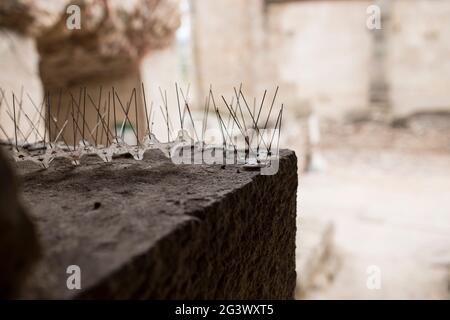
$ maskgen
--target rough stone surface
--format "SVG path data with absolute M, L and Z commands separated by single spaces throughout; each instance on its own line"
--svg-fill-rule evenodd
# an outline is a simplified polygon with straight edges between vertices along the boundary
M 7 159 L 0 149 L 0 299 L 13 298 L 18 295 L 22 284 L 28 271 L 38 256 L 39 248 L 35 229 L 20 202 L 18 194 L 18 185 L 16 179 Z
M 22 177 L 26 202 L 33 212 L 44 247 L 44 256 L 26 289 L 25 298 L 73 298 L 88 299 L 93 298 L 182 299 L 203 298 L 218 299 L 243 298 L 266 299 L 293 299 L 296 282 L 295 259 L 297 161 L 293 151 L 282 150 L 279 172 L 273 176 L 262 176 L 255 172 L 242 171 L 236 166 L 183 165 L 175 166 L 158 151 L 148 152 L 143 162 L 122 158 L 108 165 L 91 160 L 74 169 L 62 161 L 45 171 L 22 172 Z M 66 286 L 66 268 L 70 265 L 81 266 L 82 279 L 80 291 L 69 291 Z

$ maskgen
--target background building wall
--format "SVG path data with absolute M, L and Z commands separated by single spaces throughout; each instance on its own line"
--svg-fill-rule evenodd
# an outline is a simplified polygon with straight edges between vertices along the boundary
M 268 10 L 270 45 L 269 49 L 272 54 L 272 63 L 276 64 L 277 76 L 283 90 L 283 98 L 288 98 L 286 102 L 289 107 L 299 109 L 310 108 L 320 115 L 333 117 L 342 115 L 352 110 L 366 107 L 368 99 L 368 88 L 370 60 L 370 35 L 366 25 L 367 14 L 366 9 L 371 1 L 300 1 L 277 4 L 270 4 Z
M 368 0 L 354 1 L 296 1 L 192 0 L 197 77 L 201 95 L 205 95 L 210 84 L 219 92 L 232 96 L 231 87 L 242 82 L 249 95 L 260 97 L 264 88 L 270 89 L 280 84 L 280 93 L 290 112 L 307 113 L 313 110 L 320 116 L 342 119 L 351 113 L 368 112 L 370 105 L 370 85 L 373 63 L 374 38 L 371 30 L 367 29 L 368 6 L 377 2 Z M 419 111 L 450 110 L 450 96 L 447 87 L 450 82 L 450 62 L 448 58 L 450 49 L 450 0 L 396 0 L 388 2 L 389 18 L 384 26 L 386 39 L 385 66 L 391 114 L 397 116 L 411 114 Z
M 401 115 L 423 110 L 450 109 L 450 1 L 444 0 L 395 0 L 392 5 L 391 24 L 389 31 L 388 72 L 388 77 L 391 88 L 391 97 L 394 113 Z
M 245 95 L 252 101 L 254 97 L 261 98 L 264 89 L 269 89 L 271 94 L 276 85 L 280 85 L 280 99 L 285 103 L 290 114 L 304 114 L 313 110 L 320 116 L 342 119 L 349 113 L 369 110 L 369 96 L 373 49 L 373 35 L 366 25 L 367 7 L 376 2 L 368 0 L 279 1 L 251 0 L 191 0 L 184 10 L 189 12 L 189 28 L 181 28 L 183 35 L 178 42 L 159 50 L 152 50 L 140 58 L 139 81 L 133 81 L 138 88 L 141 80 L 147 87 L 148 102 L 155 101 L 155 130 L 165 130 L 159 109 L 160 101 L 159 87 L 167 90 L 172 121 L 177 125 L 178 111 L 176 107 L 174 85 L 177 81 L 183 89 L 190 83 L 190 95 L 193 106 L 200 110 L 211 84 L 218 96 L 222 94 L 229 99 L 234 95 L 233 88 L 243 82 Z M 450 82 L 450 0 L 389 0 L 389 22 L 384 26 L 386 39 L 386 82 L 389 87 L 390 109 L 394 115 L 406 115 L 419 111 L 450 110 L 450 94 L 447 87 Z M 42 86 L 38 71 L 39 56 L 33 39 L 4 29 L 0 34 L 0 86 L 8 93 L 7 97 L 11 100 L 11 90 L 19 94 L 22 86 L 37 102 L 42 100 Z M 188 76 L 183 74 L 186 64 L 190 64 Z M 0 114 L 1 119 L 9 119 L 4 110 Z M 3 125 L 11 132 L 10 120 Z M 180 55 L 185 61 L 180 66 Z
M 261 35 L 263 31 L 261 23 L 263 5 L 261 0 L 249 0 L 245 1 L 239 0 L 216 1 L 204 0 L 191 0 L 193 23 L 193 34 L 195 41 L 194 54 L 197 72 L 197 79 L 200 97 L 205 97 L 211 84 L 215 91 L 230 99 L 233 94 L 233 86 L 238 87 L 242 82 L 246 93 L 251 96 L 255 94 L 259 80 L 258 73 L 260 69 L 259 60 L 263 52 L 259 50 L 261 46 Z

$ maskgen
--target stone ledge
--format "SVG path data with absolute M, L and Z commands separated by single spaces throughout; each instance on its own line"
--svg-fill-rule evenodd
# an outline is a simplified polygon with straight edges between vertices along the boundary
M 44 258 L 39 262 L 24 289 L 22 298 L 90 299 L 94 298 L 117 299 L 293 299 L 296 284 L 295 259 L 297 160 L 293 151 L 282 150 L 279 171 L 275 176 L 262 176 L 255 172 L 240 171 L 237 166 L 228 166 L 223 169 L 219 166 L 193 165 L 175 166 L 157 151 L 147 153 L 144 161 L 140 162 L 129 159 L 118 159 L 110 164 L 87 163 L 73 169 L 61 161 L 48 170 L 22 173 L 23 196 L 37 226 L 43 249 Z M 66 286 L 66 268 L 70 265 L 81 266 L 82 290 L 68 290 Z

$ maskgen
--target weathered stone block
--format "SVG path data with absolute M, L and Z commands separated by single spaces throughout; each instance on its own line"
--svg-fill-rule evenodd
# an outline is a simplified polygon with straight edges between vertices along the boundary
M 181 165 L 176 167 L 158 151 L 148 152 L 144 161 L 138 162 L 131 159 L 117 159 L 111 164 L 97 163 L 91 159 L 86 164 L 73 168 L 62 162 L 57 163 L 48 170 L 22 173 L 26 204 L 32 208 L 44 249 L 44 257 L 26 288 L 26 298 L 47 298 L 82 299 L 100 298 L 175 299 L 293 299 L 296 282 L 295 259 L 297 160 L 294 152 L 285 150 L 281 154 L 279 172 L 273 176 L 262 176 L 255 172 L 242 171 L 236 166 Z M 78 265 L 81 269 L 81 290 L 68 290 L 66 285 L 68 265 Z

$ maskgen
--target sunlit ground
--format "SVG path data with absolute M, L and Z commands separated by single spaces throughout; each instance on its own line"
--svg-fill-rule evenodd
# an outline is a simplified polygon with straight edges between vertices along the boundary
M 373 299 L 415 299 L 450 298 L 450 136 L 448 131 L 437 133 L 426 129 L 393 129 L 385 126 L 367 123 L 360 125 L 338 126 L 323 129 L 321 153 L 326 161 L 326 170 L 301 175 L 298 196 L 299 234 L 297 246 L 302 249 L 302 222 L 310 220 L 317 220 L 324 224 L 331 222 L 334 226 L 333 249 L 333 262 L 330 280 L 318 282 L 317 287 L 307 291 L 306 298 L 317 299 Z M 371 290 L 366 285 L 369 275 L 366 269 L 371 266 L 379 267 L 382 283 L 379 289 Z

